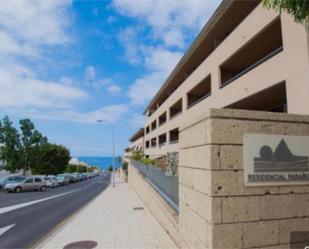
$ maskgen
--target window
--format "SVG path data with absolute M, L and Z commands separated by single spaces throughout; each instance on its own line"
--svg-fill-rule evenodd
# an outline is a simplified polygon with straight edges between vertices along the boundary
M 150 131 L 150 127 L 148 125 L 146 128 L 146 133 L 147 135 Z
M 280 18 L 279 18 L 268 26 L 258 34 L 250 41 L 246 44 L 220 66 L 221 74 L 221 87 L 222 87 L 230 83 L 264 62 L 283 50 L 281 23 Z
M 266 89 L 234 103 L 233 104 L 226 107 L 227 108 L 237 109 L 256 110 L 275 112 L 287 112 L 287 108 L 286 89 L 285 82 L 283 82 L 276 85 Z
M 170 138 L 170 144 L 174 143 L 178 143 L 179 139 L 179 129 L 177 128 L 175 129 L 174 129 L 169 132 Z
M 39 178 L 35 178 L 35 182 L 40 182 L 43 181 Z
M 149 140 L 147 140 L 146 142 L 146 146 L 145 144 L 146 148 L 149 148 L 150 142 L 149 144 Z
M 30 178 L 26 180 L 25 183 L 32 183 L 34 181 L 32 180 L 34 179 Z
M 197 85 L 187 93 L 187 96 L 188 104 L 187 108 L 189 108 L 194 105 L 201 101 L 207 97 L 211 94 L 211 76 L 209 75 Z
M 155 137 L 156 138 L 152 138 L 151 141 L 151 147 L 156 147 L 157 143 L 157 138 Z
M 182 99 L 178 100 L 172 107 L 171 106 L 169 110 L 170 112 L 170 119 L 174 118 L 175 117 L 181 113 L 182 111 Z
M 163 114 L 159 116 L 159 126 L 164 125 L 162 124 L 166 123 L 167 119 L 167 114 L 165 111 Z
M 151 124 L 151 129 L 152 131 L 156 129 L 157 127 L 157 122 L 155 119 Z
M 167 137 L 165 132 L 164 134 L 160 135 L 159 138 L 159 146 L 164 146 L 166 144 L 167 140 Z

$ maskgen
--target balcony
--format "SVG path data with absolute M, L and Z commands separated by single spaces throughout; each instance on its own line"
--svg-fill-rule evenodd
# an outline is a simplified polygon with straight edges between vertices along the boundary
M 148 139 L 145 143 L 146 150 L 147 149 L 150 147 L 150 143 Z
M 159 147 L 161 147 L 165 145 L 166 145 L 167 139 L 166 133 L 163 134 L 162 134 L 158 137 L 159 139 Z
M 152 138 L 151 141 L 151 147 L 154 148 L 157 146 L 157 138 L 155 137 L 156 138 Z
M 201 101 L 211 95 L 211 76 L 209 75 L 197 85 L 187 93 L 187 107 L 188 109 Z
M 234 103 L 233 104 L 226 107 L 227 108 L 235 109 L 256 110 L 262 111 L 279 112 L 287 112 L 287 108 L 286 87 L 285 82 L 283 82 L 276 85 L 266 89 Z
M 175 129 L 174 129 L 169 132 L 170 138 L 170 139 L 169 143 L 172 144 L 178 143 L 179 139 L 179 129 L 177 128 Z
M 162 124 L 166 123 L 167 119 L 167 114 L 165 111 L 163 114 L 159 116 L 159 126 L 164 125 Z
M 157 122 L 155 119 L 151 124 L 151 131 L 154 131 L 157 127 Z
M 278 19 L 269 25 L 235 53 L 220 66 L 221 74 L 221 87 L 224 87 L 256 67 L 263 63 L 267 60 L 279 53 L 283 50 L 282 34 L 281 25 L 281 21 L 279 17 Z
M 182 109 L 182 99 L 181 99 L 177 101 L 173 106 L 169 108 L 170 118 L 171 119 L 172 119 L 179 115 L 180 113 L 181 115 Z

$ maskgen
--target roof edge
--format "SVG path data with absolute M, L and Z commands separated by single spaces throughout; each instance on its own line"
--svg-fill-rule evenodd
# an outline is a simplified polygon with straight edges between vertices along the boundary
M 157 92 L 152 99 L 143 112 L 143 115 L 147 114 L 146 113 L 154 103 L 155 101 L 162 92 L 168 85 L 169 83 L 175 75 L 180 69 L 187 61 L 192 53 L 193 53 L 200 44 L 203 39 L 207 34 L 211 28 L 216 22 L 223 11 L 227 9 L 231 4 L 234 1 L 227 0 L 223 0 L 217 8 L 213 14 L 199 33 L 185 53 L 178 63 L 174 68 L 164 83 Z

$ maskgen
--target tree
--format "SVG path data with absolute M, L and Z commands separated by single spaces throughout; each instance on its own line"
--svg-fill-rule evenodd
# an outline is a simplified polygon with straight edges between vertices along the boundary
M 113 166 L 111 164 L 108 168 L 108 171 L 111 172 L 113 171 Z
M 296 22 L 303 24 L 305 24 L 307 29 L 309 28 L 309 1 L 307 0 L 263 0 L 263 3 L 266 8 L 272 8 L 277 10 L 281 12 L 281 11 L 285 11 L 293 15 Z
M 5 116 L 2 121 L 2 123 L 0 120 L 0 142 L 2 145 L 0 151 L 0 159 L 4 161 L 5 161 L 5 169 L 9 170 L 11 172 L 15 172 L 15 171 L 20 169 L 22 164 L 20 137 L 18 130 L 13 127 L 13 123 L 9 118 L 8 116 Z
M 66 166 L 66 168 L 65 172 L 70 173 L 78 172 L 77 171 L 77 167 L 79 166 L 72 164 L 70 164 Z
M 38 162 L 38 158 L 40 151 L 40 146 L 48 144 L 47 143 L 47 138 L 42 135 L 37 129 L 36 131 L 34 124 L 28 119 L 23 119 L 19 121 L 21 133 L 20 141 L 21 145 L 21 152 L 22 160 L 24 161 L 23 166 L 23 173 L 25 174 L 28 169 L 32 168 L 34 168 L 38 165 L 34 165 Z
M 42 144 L 39 146 L 39 150 L 37 152 L 38 154 L 35 165 L 32 168 L 32 173 L 36 174 L 53 175 L 61 173 L 63 173 L 65 170 L 71 157 L 68 149 L 61 145 L 46 143 L 47 144 Z
M 80 166 L 77 166 L 77 172 L 80 173 L 86 173 L 87 171 L 87 167 L 82 165 L 78 165 Z

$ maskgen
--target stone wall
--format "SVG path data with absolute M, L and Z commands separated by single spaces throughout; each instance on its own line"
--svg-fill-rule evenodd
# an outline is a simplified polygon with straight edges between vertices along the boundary
M 188 248 L 185 242 L 180 235 L 179 231 L 178 218 L 178 213 L 174 209 L 170 207 L 167 203 L 160 195 L 141 174 L 133 165 L 129 159 L 128 161 L 129 162 L 128 169 L 128 182 L 130 186 L 134 189 L 141 199 L 144 204 L 150 211 L 155 218 L 171 237 L 180 248 Z
M 291 231 L 309 231 L 309 186 L 292 186 L 248 187 L 244 186 L 243 133 L 294 135 L 309 136 L 309 116 L 222 109 L 210 109 L 190 120 L 180 129 L 179 178 L 180 185 L 179 190 L 179 228 L 182 235 L 191 248 L 289 248 Z

